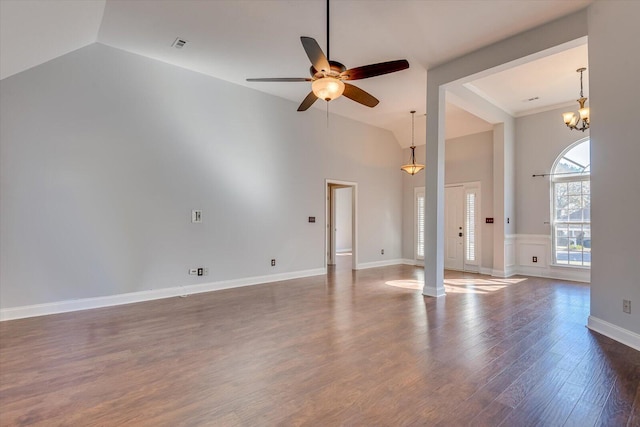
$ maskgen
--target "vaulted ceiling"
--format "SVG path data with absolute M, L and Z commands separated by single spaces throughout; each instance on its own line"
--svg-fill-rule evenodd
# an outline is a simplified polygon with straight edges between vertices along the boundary
M 309 83 L 249 83 L 247 77 L 307 77 L 310 64 L 300 42 L 300 36 L 314 37 L 326 52 L 326 2 L 320 0 L 0 0 L 0 78 L 5 78 L 92 43 L 97 42 L 189 69 L 294 101 L 293 110 L 310 90 Z M 380 104 L 371 110 L 342 97 L 329 104 L 331 112 L 393 131 L 402 147 L 411 144 L 411 110 L 417 110 L 416 143 L 423 143 L 426 102 L 426 83 L 427 69 L 497 41 L 582 9 L 593 0 L 425 0 L 335 0 L 331 2 L 330 57 L 350 67 L 404 58 L 410 62 L 410 69 L 396 73 L 352 82 L 380 99 Z M 585 45 L 465 84 L 467 88 L 515 116 L 563 105 L 576 99 L 579 82 L 575 69 L 588 63 Z M 489 124 L 452 105 L 447 109 L 447 137 L 491 129 Z M 183 49 L 175 49 L 171 45 L 178 36 L 189 42 Z M 323 101 L 311 108 L 326 108 Z

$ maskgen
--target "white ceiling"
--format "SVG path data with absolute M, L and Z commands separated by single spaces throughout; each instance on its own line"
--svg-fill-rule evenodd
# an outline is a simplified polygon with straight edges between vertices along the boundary
M 580 84 L 580 74 L 575 71 L 588 65 L 588 46 L 584 44 L 577 47 L 508 69 L 465 84 L 464 86 L 488 100 L 513 116 L 519 116 L 567 105 L 568 99 L 577 111 Z M 583 73 L 584 93 L 588 97 L 588 80 L 589 75 L 588 70 Z
M 80 1 L 76 0 L 0 0 L 0 80 L 95 42 L 97 38 L 105 7 L 105 0 Z
M 309 83 L 247 83 L 249 77 L 307 77 L 310 64 L 300 42 L 300 35 L 314 37 L 326 52 L 325 0 L 71 0 L 0 0 L 0 78 L 4 78 L 96 41 L 121 49 L 173 64 L 294 101 L 294 109 L 310 90 Z M 593 0 L 467 0 L 463 1 L 429 0 L 333 0 L 331 4 L 331 58 L 345 64 L 348 68 L 385 61 L 406 58 L 410 64 L 409 70 L 353 82 L 380 99 L 380 104 L 371 110 L 343 97 L 331 102 L 329 111 L 393 131 L 401 146 L 409 147 L 411 140 L 410 109 L 424 115 L 426 107 L 426 69 L 466 53 L 586 7 Z M 586 64 L 586 48 L 567 51 L 574 58 L 543 58 L 544 66 L 525 65 L 471 82 L 476 93 L 482 93 L 497 105 L 514 115 L 575 100 L 580 85 L 575 69 Z M 489 125 L 461 110 L 448 107 L 447 137 L 484 130 Z M 185 48 L 178 50 L 170 46 L 177 36 L 190 41 Z M 416 126 L 416 144 L 424 143 L 424 126 Z M 522 103 L 522 99 L 539 96 L 535 103 Z M 579 66 L 573 65 L 581 55 L 585 57 Z M 316 102 L 314 108 L 325 108 L 322 102 Z

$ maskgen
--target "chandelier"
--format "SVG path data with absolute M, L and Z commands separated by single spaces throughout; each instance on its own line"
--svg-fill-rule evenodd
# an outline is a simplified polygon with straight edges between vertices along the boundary
M 415 154 L 414 131 L 415 126 L 414 123 L 414 117 L 416 110 L 410 112 L 412 116 L 412 144 L 410 148 L 411 152 L 410 163 L 401 166 L 401 169 L 411 175 L 415 175 L 426 167 L 421 164 L 417 164 L 415 158 Z
M 589 107 L 585 107 L 585 103 L 587 100 L 587 98 L 583 96 L 583 73 L 587 69 L 583 67 L 575 70 L 580 73 L 580 97 L 577 101 L 579 105 L 578 115 L 572 112 L 563 113 L 563 118 L 565 123 L 570 129 L 584 131 L 589 128 L 590 123 L 589 116 Z M 581 119 L 581 126 L 578 125 Z

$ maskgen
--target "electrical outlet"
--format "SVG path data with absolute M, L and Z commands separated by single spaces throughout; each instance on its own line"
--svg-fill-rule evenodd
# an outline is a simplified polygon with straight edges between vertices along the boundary
M 629 300 L 623 300 L 623 312 L 629 314 L 631 314 L 631 301 Z
M 381 255 L 384 255 L 384 249 L 381 249 Z
M 204 274 L 204 268 L 200 267 L 201 268 L 197 268 L 197 275 L 199 276 L 203 276 Z
M 271 259 L 271 265 L 272 267 L 276 266 L 276 259 Z
M 538 257 L 537 256 L 533 256 L 532 258 L 532 262 L 535 263 L 539 262 L 538 261 Z

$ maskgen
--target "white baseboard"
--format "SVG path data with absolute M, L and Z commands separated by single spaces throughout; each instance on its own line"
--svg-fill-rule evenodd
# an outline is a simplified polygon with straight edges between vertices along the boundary
M 62 301 L 2 309 L 0 309 L 0 321 L 3 321 L 83 310 L 127 304 L 201 293 L 233 288 L 274 282 L 326 274 L 326 267 L 308 270 L 230 280 L 158 289 L 99 297 Z
M 392 260 L 374 261 L 376 262 L 361 263 L 357 264 L 356 269 L 357 270 L 382 267 L 394 265 L 404 264 L 406 260 L 402 259 L 390 259 Z
M 423 295 L 433 297 L 437 297 L 437 298 L 446 296 L 446 293 L 444 289 L 444 286 L 440 288 L 436 288 L 435 286 L 426 285 L 423 289 Z
M 403 259 L 399 261 L 401 261 L 401 264 L 415 266 L 422 266 L 424 265 L 424 261 L 423 260 L 409 259 Z
M 630 347 L 640 351 L 640 335 L 600 319 L 589 315 L 587 327 L 592 330 Z
M 479 269 L 479 274 L 488 275 L 492 275 L 492 270 L 491 268 L 481 267 Z
M 588 269 L 565 267 L 556 267 L 542 268 L 526 266 L 518 266 L 518 274 L 529 276 L 574 281 L 588 283 L 590 283 L 590 270 Z
M 491 272 L 491 276 L 496 277 L 503 278 L 507 278 L 519 273 L 512 267 L 510 267 L 504 270 L 500 270 L 492 269 Z

